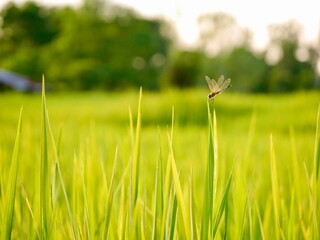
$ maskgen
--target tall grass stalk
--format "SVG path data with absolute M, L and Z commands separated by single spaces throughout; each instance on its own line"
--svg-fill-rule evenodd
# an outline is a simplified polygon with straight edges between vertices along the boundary
M 139 175 L 140 155 L 140 148 L 141 128 L 141 110 L 142 92 L 142 88 L 140 88 L 137 117 L 136 130 L 135 140 L 134 145 L 132 163 L 132 178 L 131 182 L 132 186 L 132 200 L 131 205 L 132 211 L 136 211 L 133 209 L 135 209 L 138 197 L 139 187 Z
M 228 196 L 232 180 L 234 168 L 234 162 L 225 188 L 221 198 L 220 202 L 218 206 L 217 212 L 215 213 L 213 222 L 212 231 L 211 235 L 213 239 L 214 239 L 217 233 L 218 228 L 222 218 L 223 214 L 224 213 L 228 203 Z
M 118 148 L 116 148 L 114 160 L 114 164 L 111 177 L 108 194 L 107 198 L 106 209 L 105 217 L 104 222 L 104 226 L 103 239 L 107 239 L 108 237 L 110 221 L 112 208 L 114 200 L 115 188 L 115 180 L 116 166 L 118 155 Z
M 187 211 L 181 186 L 179 178 L 179 173 L 178 173 L 175 161 L 173 150 L 172 141 L 170 135 L 168 134 L 169 147 L 170 151 L 169 161 L 171 162 L 171 166 L 172 174 L 175 190 L 176 195 L 179 208 L 180 211 L 182 216 L 183 226 L 185 237 L 186 239 L 190 239 L 190 232 L 188 211 Z
M 152 226 L 152 240 L 156 240 L 159 235 L 160 237 L 161 225 L 161 221 L 163 213 L 163 191 L 164 193 L 163 186 L 163 175 L 162 162 L 161 145 L 161 141 L 159 141 L 160 145 L 160 150 L 157 162 L 156 168 L 155 183 L 154 202 L 154 206 Z
M 76 229 L 75 222 L 71 208 L 65 185 L 61 171 L 59 160 L 58 151 L 58 149 L 54 139 L 54 137 L 51 126 L 49 117 L 48 112 L 46 114 L 47 123 L 49 132 L 51 139 L 53 150 L 55 161 L 55 168 L 58 173 L 58 177 L 59 177 L 63 192 L 64 197 L 67 207 L 68 214 L 71 226 L 72 227 L 73 239 L 78 239 L 78 237 Z M 59 139 L 59 144 L 61 141 L 61 132 L 60 130 Z M 47 111 L 47 107 L 46 110 Z
M 14 209 L 16 193 L 16 188 L 18 175 L 20 144 L 21 133 L 22 121 L 22 116 L 23 108 L 21 108 L 19 117 L 17 130 L 15 142 L 13 151 L 11 164 L 7 182 L 5 198 L 4 203 L 4 208 L 2 218 L 1 231 L 2 239 L 10 239 L 12 233 L 13 227 Z
M 217 129 L 216 114 L 213 109 L 213 119 L 211 114 L 209 102 L 207 102 L 208 122 L 209 128 L 208 151 L 207 166 L 205 182 L 205 187 L 203 199 L 202 213 L 201 234 L 201 239 L 204 239 L 213 237 L 211 234 L 215 231 L 213 225 L 214 223 L 212 222 L 214 218 L 213 215 L 214 206 L 216 201 L 218 176 L 218 151 L 217 153 L 218 148 Z
M 195 209 L 194 192 L 193 181 L 193 177 L 192 168 L 191 171 L 189 179 L 190 188 L 189 199 L 189 205 L 190 223 L 190 231 L 191 236 L 190 237 L 195 240 L 198 239 L 197 225 L 197 221 L 195 211 L 196 211 Z
M 313 211 L 313 230 L 315 239 L 319 239 L 320 235 L 319 222 L 318 222 L 320 217 L 319 204 L 319 189 L 320 183 L 319 178 L 320 158 L 320 105 L 319 103 L 318 110 L 316 126 L 315 147 L 314 151 L 314 155 L 313 176 L 312 188 L 313 196 L 313 203 L 314 203 L 312 207 Z
M 167 161 L 165 173 L 164 183 L 163 186 L 164 186 L 162 196 L 163 194 L 163 210 L 162 215 L 161 222 L 160 239 L 164 239 L 167 235 L 169 226 L 168 222 L 170 210 L 171 202 L 170 193 L 171 191 L 170 190 L 172 187 L 171 166 L 171 165 L 170 161 Z
M 319 103 L 318 110 L 316 126 L 315 144 L 314 153 L 314 165 L 313 167 L 314 171 L 315 179 L 317 182 L 319 177 L 320 163 L 320 105 Z
M 260 235 L 259 237 L 263 240 L 267 239 L 266 238 L 265 235 L 265 232 L 261 216 L 259 208 L 257 203 L 255 203 L 255 207 L 257 215 L 259 226 L 260 231 Z
M 48 149 L 47 116 L 47 110 L 45 92 L 45 82 L 43 76 L 42 85 L 42 123 L 41 150 L 40 173 L 40 218 L 41 224 L 40 233 L 41 239 L 50 239 L 51 237 L 52 224 L 51 223 L 52 219 L 51 198 L 50 192 L 51 186 L 50 162 L 49 160 Z
M 168 216 L 166 224 L 167 233 L 166 234 L 167 237 L 166 238 L 171 240 L 175 238 L 174 237 L 176 232 L 177 219 L 178 203 L 177 196 L 174 190 L 174 184 L 172 184 L 171 187 L 170 194 L 171 192 L 170 197 L 168 202 L 169 204 L 169 208 L 167 209 L 171 211 L 169 213 L 168 211 Z M 179 175 L 180 177 L 180 174 Z
M 272 195 L 274 214 L 274 226 L 276 239 L 280 239 L 280 237 L 284 238 L 283 231 L 281 224 L 282 215 L 281 212 L 281 201 L 279 188 L 278 183 L 278 176 L 277 172 L 276 163 L 275 153 L 273 140 L 272 133 L 270 136 L 270 163 L 271 175 Z
M 21 184 L 21 190 L 29 211 L 35 227 L 35 229 L 38 239 L 40 239 L 40 235 L 36 219 L 34 213 L 32 209 L 31 204 L 29 200 L 26 192 L 21 182 L 20 186 Z
M 203 200 L 202 212 L 201 233 L 201 239 L 208 239 L 210 236 L 209 231 L 212 221 L 214 201 L 214 194 L 215 188 L 214 184 L 215 182 L 216 165 L 215 152 L 217 141 L 214 141 L 214 129 L 217 127 L 212 124 L 216 124 L 216 121 L 213 122 L 212 119 L 209 102 L 207 102 L 208 120 L 209 129 L 208 148 L 208 155 L 206 171 L 205 182 L 205 186 Z
M 320 135 L 319 131 L 320 125 L 320 105 L 319 103 L 317 115 L 316 129 L 315 138 L 314 153 L 314 157 L 312 169 L 312 173 L 311 177 L 307 177 L 308 186 L 310 203 L 311 209 L 310 207 L 311 213 L 311 219 L 312 219 L 310 224 L 311 226 L 311 237 L 315 239 L 319 239 L 320 233 L 318 220 L 320 216 L 320 214 L 318 208 L 318 201 L 319 195 L 318 197 L 319 186 L 320 182 L 318 178 L 319 176 L 320 154 Z M 306 168 L 306 172 L 307 174 L 307 170 Z

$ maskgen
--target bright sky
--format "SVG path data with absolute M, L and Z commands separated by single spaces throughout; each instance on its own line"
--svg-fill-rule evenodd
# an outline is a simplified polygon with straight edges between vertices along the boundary
M 197 23 L 197 19 L 201 14 L 208 13 L 223 12 L 228 13 L 235 17 L 238 24 L 243 27 L 250 29 L 253 34 L 253 43 L 256 48 L 260 48 L 264 47 L 268 40 L 268 26 L 271 24 L 280 24 L 291 20 L 295 20 L 304 27 L 302 39 L 306 42 L 314 43 L 319 42 L 320 34 L 320 15 L 319 0 L 270 0 L 266 1 L 250 0 L 181 0 L 108 0 L 114 3 L 120 4 L 134 9 L 138 12 L 149 17 L 155 16 L 164 18 L 174 23 L 181 38 L 186 45 L 191 45 L 196 42 L 198 34 Z M 65 5 L 63 4 L 77 5 L 81 4 L 82 0 L 37 0 L 37 2 L 53 5 Z M 9 0 L 0 0 L 0 6 Z M 15 2 L 25 2 L 25 0 L 15 0 Z

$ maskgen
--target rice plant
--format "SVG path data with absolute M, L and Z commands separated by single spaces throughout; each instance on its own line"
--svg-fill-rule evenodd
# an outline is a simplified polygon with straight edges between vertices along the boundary
M 71 118 L 71 124 L 59 128 L 59 114 L 51 115 L 50 106 L 55 104 L 54 95 L 47 97 L 43 81 L 42 97 L 32 96 L 39 99 L 39 111 L 24 114 L 24 124 L 22 124 L 22 108 L 18 120 L 11 160 L 7 160 L 10 150 L 8 145 L 13 138 L 6 134 L 7 129 L 3 128 L 0 147 L 0 219 L 2 239 L 211 239 L 319 239 L 319 214 L 320 111 L 310 111 L 317 123 L 311 127 L 314 139 L 305 141 L 312 144 L 305 145 L 300 139 L 299 125 L 285 127 L 289 131 L 277 131 L 281 123 L 266 131 L 259 107 L 248 111 L 247 122 L 242 119 L 232 119 L 240 122 L 241 127 L 231 137 L 228 128 L 234 113 L 228 111 L 229 105 L 225 101 L 223 109 L 218 100 L 212 103 L 201 102 L 194 111 L 206 116 L 206 121 L 195 114 L 192 120 L 180 113 L 188 99 L 182 103 L 178 102 L 172 109 L 169 120 L 165 115 L 165 105 L 149 105 L 150 93 L 145 93 L 142 99 L 142 88 L 138 97 L 130 97 L 129 115 L 125 122 L 118 114 L 124 110 L 112 108 L 116 116 L 100 117 L 103 121 L 91 121 L 86 132 L 72 121 L 80 120 Z M 33 117 L 42 124 L 40 129 L 36 124 L 31 126 L 28 119 Z M 110 123 L 112 117 L 119 127 L 102 128 Z M 187 155 L 192 147 L 200 149 L 197 155 Z M 234 105 L 239 103 L 231 95 L 225 94 Z M 300 124 L 307 120 L 298 117 L 293 120 Z M 80 106 L 90 113 L 90 107 Z M 265 112 L 270 111 L 265 101 Z M 204 120 L 206 130 L 200 127 Z M 247 107 L 242 107 L 241 114 L 246 111 Z M 192 139 L 191 145 L 186 144 L 188 139 Z M 162 99 L 158 104 L 168 103 Z M 102 108 L 95 114 L 101 114 Z

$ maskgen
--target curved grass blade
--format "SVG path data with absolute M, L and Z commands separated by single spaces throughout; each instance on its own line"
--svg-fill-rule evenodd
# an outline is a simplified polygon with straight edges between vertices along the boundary
M 190 239 L 190 237 L 189 220 L 185 205 L 185 201 L 184 200 L 181 186 L 179 178 L 179 174 L 176 167 L 173 150 L 172 141 L 168 133 L 169 149 L 170 153 L 169 160 L 170 162 L 171 160 L 171 166 L 173 181 L 175 189 L 176 197 L 177 197 L 178 205 L 182 215 L 182 218 L 185 236 L 186 239 Z
M 163 203 L 162 194 L 163 196 L 163 187 L 162 168 L 162 163 L 161 148 L 160 146 L 160 151 L 157 163 L 155 181 L 154 204 L 154 208 L 152 226 L 152 240 L 158 239 L 157 238 L 157 236 L 160 236 L 160 230 L 158 227 L 157 221 L 158 219 L 158 214 L 159 216 L 160 214 L 159 219 L 162 219 Z
M 245 228 L 247 224 L 246 225 L 247 214 L 249 206 L 249 196 L 250 188 L 248 188 L 246 195 L 245 205 L 242 219 L 241 230 L 239 235 L 239 239 L 244 239 L 244 236 Z
M 272 195 L 274 211 L 274 219 L 276 239 L 280 239 L 281 236 L 283 239 L 283 231 L 281 225 L 281 204 L 280 206 L 281 201 L 279 188 L 278 184 L 278 180 L 276 164 L 274 147 L 272 135 L 270 135 L 270 161 L 271 177 Z
M 132 167 L 132 202 L 133 200 L 132 205 L 133 209 L 135 208 L 138 196 L 139 186 L 139 172 L 140 152 L 140 146 L 141 126 L 141 108 L 142 92 L 142 88 L 140 88 L 139 100 L 138 105 L 137 123 L 136 126 L 136 133 L 134 147 Z
M 2 224 L 1 231 L 2 239 L 10 239 L 11 237 L 12 229 L 14 214 L 14 209 L 16 190 L 18 172 L 19 160 L 19 150 L 21 134 L 22 118 L 22 116 L 23 106 L 20 111 L 20 113 L 19 117 L 16 137 L 13 152 L 11 164 L 9 173 L 8 178 L 8 183 L 7 183 L 5 199 L 4 204 L 4 213 L 2 217 Z
M 21 190 L 21 191 L 25 200 L 29 211 L 32 219 L 34 223 L 35 228 L 38 239 L 40 239 L 40 236 L 37 223 L 35 217 L 29 200 L 26 192 L 22 183 L 20 184 Z
M 52 145 L 55 159 L 55 164 L 61 184 L 63 192 L 64 197 L 66 202 L 69 218 L 71 225 L 73 233 L 73 237 L 74 239 L 78 239 L 75 224 L 74 218 L 72 213 L 69 201 L 66 190 L 63 178 L 61 171 L 59 160 L 57 144 L 56 146 L 55 142 L 51 126 L 49 117 L 48 112 L 46 112 L 46 118 L 48 126 L 49 133 L 51 138 Z M 61 129 L 60 129 L 58 141 L 59 141 L 58 144 L 59 145 L 61 141 Z M 47 111 L 47 107 L 46 110 Z
M 177 211 L 178 209 L 177 196 L 175 192 L 173 192 L 173 199 L 171 215 L 170 224 L 169 235 L 168 239 L 173 240 L 174 238 L 176 223 Z M 179 174 L 180 176 L 180 173 Z
M 215 216 L 213 225 L 212 230 L 212 238 L 214 239 L 216 235 L 219 225 L 220 222 L 225 209 L 226 209 L 228 199 L 228 195 L 231 184 L 232 179 L 233 175 L 234 168 L 234 164 L 233 162 L 233 166 L 225 189 L 220 202 L 217 212 Z
M 316 130 L 315 144 L 314 155 L 314 169 L 317 182 L 318 180 L 319 175 L 320 159 L 320 106 L 319 104 L 317 117 Z
M 262 239 L 260 240 L 264 240 L 266 239 L 265 234 L 263 223 L 261 217 L 261 216 L 258 205 L 257 204 L 256 202 L 255 206 L 257 214 L 258 221 L 261 235 L 259 237 Z
M 114 164 L 112 172 L 110 184 L 108 194 L 106 210 L 105 218 L 104 223 L 104 228 L 103 239 L 107 239 L 108 237 L 109 227 L 110 223 L 111 213 L 113 202 L 115 191 L 115 186 L 114 182 L 115 180 L 116 164 L 118 153 L 118 148 L 116 148 L 114 160 Z
M 165 177 L 164 181 L 164 185 L 163 198 L 162 196 L 163 202 L 163 211 L 162 213 L 161 224 L 160 239 L 164 239 L 166 238 L 168 229 L 167 218 L 170 206 L 170 191 L 172 183 L 171 166 L 171 164 L 169 160 L 168 160 L 166 164 Z
M 189 194 L 190 200 L 189 207 L 190 221 L 191 239 L 198 239 L 196 215 L 195 214 L 194 194 L 193 188 L 193 174 L 191 169 L 190 178 L 189 176 L 190 190 L 190 196 Z

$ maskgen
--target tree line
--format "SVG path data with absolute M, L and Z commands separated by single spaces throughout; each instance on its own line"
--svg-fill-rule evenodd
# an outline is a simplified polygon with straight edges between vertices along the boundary
M 233 89 L 245 92 L 287 92 L 302 89 L 320 88 L 319 72 L 316 67 L 319 62 L 319 51 L 316 46 L 303 45 L 299 38 L 301 29 L 297 23 L 290 22 L 270 27 L 270 40 L 268 48 L 262 52 L 252 51 L 250 32 L 238 27 L 233 17 L 225 14 L 205 15 L 198 19 L 201 32 L 201 42 L 193 49 L 182 49 L 177 43 L 175 35 L 170 24 L 158 19 L 145 19 L 131 10 L 111 4 L 104 5 L 104 0 L 85 0 L 80 8 L 62 7 L 46 7 L 33 2 L 27 2 L 21 5 L 9 3 L 0 10 L 0 68 L 19 73 L 35 81 L 40 81 L 43 73 L 47 81 L 55 90 L 92 90 L 97 89 L 108 90 L 123 89 L 143 86 L 144 89 L 155 90 L 171 87 L 185 88 L 205 84 L 204 76 L 217 77 L 223 74 L 232 79 Z

